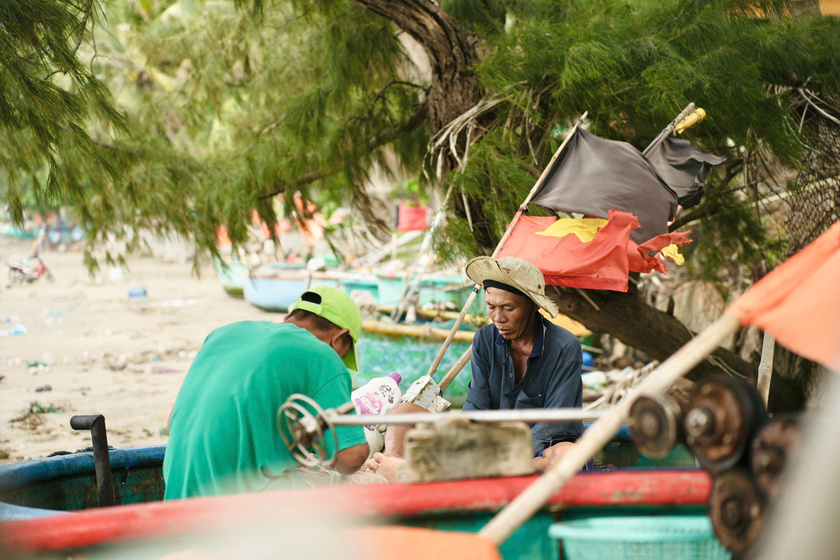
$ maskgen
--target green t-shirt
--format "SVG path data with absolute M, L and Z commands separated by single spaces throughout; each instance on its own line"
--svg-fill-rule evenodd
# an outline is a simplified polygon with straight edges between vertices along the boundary
M 334 350 L 307 331 L 292 324 L 278 324 L 270 322 L 238 322 L 215 330 L 206 339 L 186 376 L 175 403 L 163 468 L 166 485 L 165 499 L 256 491 L 268 488 L 300 487 L 300 477 L 283 475 L 284 471 L 299 466 L 282 441 L 277 421 L 277 411 L 292 393 L 300 393 L 310 397 L 325 409 L 338 407 L 350 400 L 351 386 L 350 374 Z M 340 450 L 366 442 L 362 427 L 339 427 L 337 431 Z M 333 453 L 333 437 L 326 433 L 328 452 Z

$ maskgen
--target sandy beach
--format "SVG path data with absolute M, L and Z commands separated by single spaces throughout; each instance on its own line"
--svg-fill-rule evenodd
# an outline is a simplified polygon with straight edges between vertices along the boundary
M 55 278 L 49 283 L 44 276 L 31 284 L 9 286 L 4 267 L 0 291 L 0 464 L 43 457 L 55 451 L 74 451 L 90 445 L 90 433 L 71 430 L 68 420 L 76 414 L 104 414 L 109 444 L 119 448 L 166 443 L 164 428 L 181 383 L 204 338 L 213 329 L 236 320 L 279 320 L 279 315 L 267 313 L 224 293 L 211 264 L 203 265 L 197 278 L 181 247 L 168 262 L 157 256 L 127 256 L 127 267 L 113 268 L 102 262 L 102 269 L 92 277 L 84 265 L 81 251 L 45 251 L 41 257 Z M 0 261 L 28 254 L 32 241 L 4 238 L 0 240 Z M 129 297 L 130 290 L 143 287 L 147 297 Z M 24 329 L 26 334 L 9 334 Z

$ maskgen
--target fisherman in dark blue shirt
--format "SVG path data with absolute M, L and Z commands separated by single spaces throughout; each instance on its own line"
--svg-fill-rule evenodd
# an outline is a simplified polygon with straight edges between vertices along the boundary
M 463 411 L 482 410 L 582 407 L 582 385 L 581 376 L 582 352 L 580 344 L 574 335 L 544 318 L 539 312 L 540 307 L 554 318 L 558 313 L 558 307 L 545 294 L 544 276 L 535 265 L 515 257 L 478 257 L 467 263 L 466 275 L 485 289 L 488 314 L 492 322 L 478 331 L 473 339 L 472 377 Z M 582 422 L 561 423 L 537 423 L 531 427 L 535 456 L 535 468 L 543 470 L 561 457 L 582 434 Z
M 545 295 L 544 275 L 532 264 L 516 257 L 478 257 L 467 263 L 466 275 L 485 289 L 488 314 L 492 322 L 478 331 L 473 338 L 472 363 L 472 377 L 463 411 L 541 408 L 582 407 L 582 382 L 581 378 L 582 348 L 574 335 L 544 318 L 538 309 L 543 308 L 552 318 L 558 315 L 557 305 Z M 531 429 L 535 457 L 534 468 L 542 472 L 565 454 L 583 433 L 582 422 L 563 423 L 536 423 Z M 396 425 L 388 428 L 385 437 L 385 452 L 376 454 L 362 467 L 362 471 L 379 472 L 383 464 L 391 464 L 392 469 L 400 467 L 389 462 L 403 456 L 405 435 L 411 427 Z M 426 409 L 412 403 L 402 403 L 391 409 L 390 413 L 417 413 Z

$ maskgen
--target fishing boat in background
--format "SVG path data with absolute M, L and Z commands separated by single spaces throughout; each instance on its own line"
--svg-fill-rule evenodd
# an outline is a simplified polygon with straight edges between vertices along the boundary
M 218 259 L 214 259 L 214 265 L 219 279 L 225 292 L 233 297 L 240 298 L 244 298 L 244 286 L 249 274 L 249 268 L 237 260 L 230 260 L 223 262 Z
M 269 265 L 262 265 L 250 271 L 243 284 L 243 295 L 246 301 L 255 306 L 266 311 L 277 312 L 285 312 L 307 288 L 309 276 L 308 272 L 303 265 L 293 265 L 282 263 L 273 263 Z
M 412 278 L 409 274 L 390 272 L 381 272 L 376 274 L 380 303 L 383 307 L 392 308 L 398 305 L 403 298 L 414 298 L 419 308 L 434 308 L 450 310 L 460 310 L 469 295 L 473 285 L 464 275 L 442 273 L 425 275 L 419 278 Z M 483 313 L 483 302 L 478 302 L 470 308 L 469 313 Z
M 242 289 L 245 300 L 261 309 L 273 312 L 285 312 L 301 293 L 313 285 L 328 285 L 342 289 L 361 304 L 371 304 L 390 310 L 402 300 L 411 299 L 416 309 L 441 310 L 455 310 L 465 303 L 473 286 L 458 275 L 428 275 L 418 282 L 412 291 L 409 277 L 403 274 L 389 273 L 369 273 L 362 271 L 321 270 L 315 271 L 308 270 L 304 264 L 273 263 L 254 268 L 243 278 Z M 470 308 L 473 313 L 483 313 L 483 301 L 479 300 Z
M 364 291 L 372 304 L 377 305 L 377 284 L 372 276 L 361 274 L 337 271 L 311 271 L 301 264 L 273 263 L 269 265 L 262 265 L 251 270 L 243 285 L 243 294 L 246 301 L 264 311 L 285 313 L 304 291 L 314 286 L 325 285 L 345 290 L 350 295 L 354 291 Z

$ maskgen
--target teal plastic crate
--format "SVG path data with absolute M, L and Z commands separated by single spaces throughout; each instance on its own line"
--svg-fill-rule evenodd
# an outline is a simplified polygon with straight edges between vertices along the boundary
M 710 521 L 706 515 L 666 515 L 662 516 L 628 516 L 579 518 L 555 523 L 549 529 L 549 536 L 563 541 L 563 550 L 566 560 L 729 560 L 731 556 L 715 537 Z

